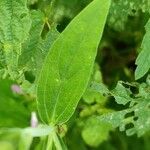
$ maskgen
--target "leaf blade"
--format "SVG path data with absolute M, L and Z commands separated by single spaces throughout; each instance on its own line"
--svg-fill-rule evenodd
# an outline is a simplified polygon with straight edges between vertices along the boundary
M 149 50 L 150 44 L 149 45 L 150 30 L 149 31 L 150 25 L 150 20 L 149 20 L 146 25 L 145 27 L 146 31 L 146 33 L 142 42 L 141 49 L 142 47 L 142 50 L 137 59 L 136 62 L 137 67 L 135 73 L 135 78 L 136 80 L 141 78 L 142 77 L 147 73 L 150 68 L 150 54 Z
M 39 113 L 43 122 L 50 123 L 62 123 L 67 121 L 71 116 L 75 110 L 76 106 L 82 95 L 88 83 L 96 54 L 96 52 L 103 30 L 109 9 L 110 1 L 105 1 L 95 0 L 78 15 L 68 26 L 65 30 L 59 37 L 53 45 L 46 59 L 40 74 L 39 80 L 37 88 L 37 102 Z M 87 49 L 88 53 L 85 51 Z M 101 9 L 98 7 L 101 6 Z M 90 18 L 92 21 L 91 23 Z

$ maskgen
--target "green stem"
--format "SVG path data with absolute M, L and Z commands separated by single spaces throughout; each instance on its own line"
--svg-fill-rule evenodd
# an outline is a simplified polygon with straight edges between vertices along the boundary
M 53 134 L 51 134 L 48 136 L 48 140 L 46 150 L 52 150 L 53 146 Z
M 53 137 L 54 143 L 55 145 L 57 150 L 63 150 L 60 142 L 56 133 L 55 132 Z

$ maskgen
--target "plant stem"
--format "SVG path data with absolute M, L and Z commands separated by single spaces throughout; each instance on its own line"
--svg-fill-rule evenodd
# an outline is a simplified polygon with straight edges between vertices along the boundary
M 47 145 L 46 150 L 52 150 L 53 146 L 53 134 L 50 134 L 48 137 Z
M 57 150 L 63 150 L 60 142 L 56 133 L 52 134 L 55 135 L 53 137 L 54 143 L 56 147 Z

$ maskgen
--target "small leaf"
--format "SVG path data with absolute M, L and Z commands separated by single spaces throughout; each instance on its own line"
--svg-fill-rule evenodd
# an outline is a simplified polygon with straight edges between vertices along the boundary
M 137 68 L 136 69 L 135 74 L 135 78 L 136 80 L 142 77 L 149 71 L 150 67 L 150 49 L 149 51 L 150 43 L 150 20 L 149 20 L 146 25 L 145 27 L 146 31 L 146 33 L 142 42 L 142 45 L 141 46 L 142 50 L 139 55 L 136 61 Z
M 88 6 L 76 17 L 73 20 L 59 37 L 53 45 L 48 54 L 45 61 L 41 71 L 37 88 L 37 102 L 39 113 L 43 122 L 48 123 L 62 123 L 67 121 L 71 116 L 75 110 L 77 104 L 84 92 L 87 86 L 93 66 L 97 48 L 103 31 L 110 4 L 110 0 L 104 1 L 106 0 L 95 0 Z
M 91 88 L 90 86 L 91 90 L 92 90 L 96 92 L 98 92 L 103 95 L 103 94 L 108 95 L 110 94 L 110 92 L 106 86 L 102 83 L 98 83 L 94 82 L 91 84 Z
M 132 94 L 130 90 L 124 87 L 121 82 L 118 82 L 117 85 L 114 90 L 112 90 L 111 94 L 112 92 L 112 97 L 113 95 L 115 99 L 118 104 L 123 104 L 124 105 L 128 103 L 130 101 L 132 101 L 132 97 L 131 99 L 130 94 Z
M 94 117 L 89 118 L 86 122 L 84 127 L 82 131 L 82 136 L 85 142 L 89 145 L 95 147 L 99 146 L 99 143 L 100 145 L 103 141 L 107 140 L 107 139 L 109 135 L 109 131 L 113 128 L 110 125 L 110 124 L 104 122 L 100 122 L 97 118 L 93 116 Z

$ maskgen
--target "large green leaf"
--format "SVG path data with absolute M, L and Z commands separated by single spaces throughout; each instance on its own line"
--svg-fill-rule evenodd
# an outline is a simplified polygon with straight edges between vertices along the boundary
M 2 44 L 3 49 L 7 67 L 10 75 L 11 75 L 13 79 L 13 75 L 11 73 L 13 69 L 13 71 L 16 69 L 18 61 L 18 56 L 20 55 L 21 47 L 21 43 L 23 43 L 27 38 L 30 27 L 31 22 L 29 13 L 28 9 L 26 5 L 27 4 L 27 0 L 1 0 L 0 3 L 0 41 Z
M 110 4 L 110 0 L 104 1 L 106 0 L 95 0 L 88 6 L 76 17 L 73 20 L 59 37 L 53 45 L 49 52 L 41 71 L 37 88 L 37 102 L 39 113 L 43 122 L 48 123 L 62 123 L 67 121 L 71 116 L 75 110 L 76 106 L 87 86 L 89 80 L 93 65 L 96 54 L 96 52 L 104 27 L 109 8 Z
M 142 77 L 149 71 L 150 67 L 150 49 L 149 51 L 150 45 L 150 39 L 149 41 L 150 37 L 150 20 L 149 20 L 146 25 L 145 30 L 146 28 L 146 33 L 142 42 L 141 49 L 142 47 L 142 50 L 138 57 L 136 61 L 137 67 L 135 73 L 135 78 L 138 79 Z

